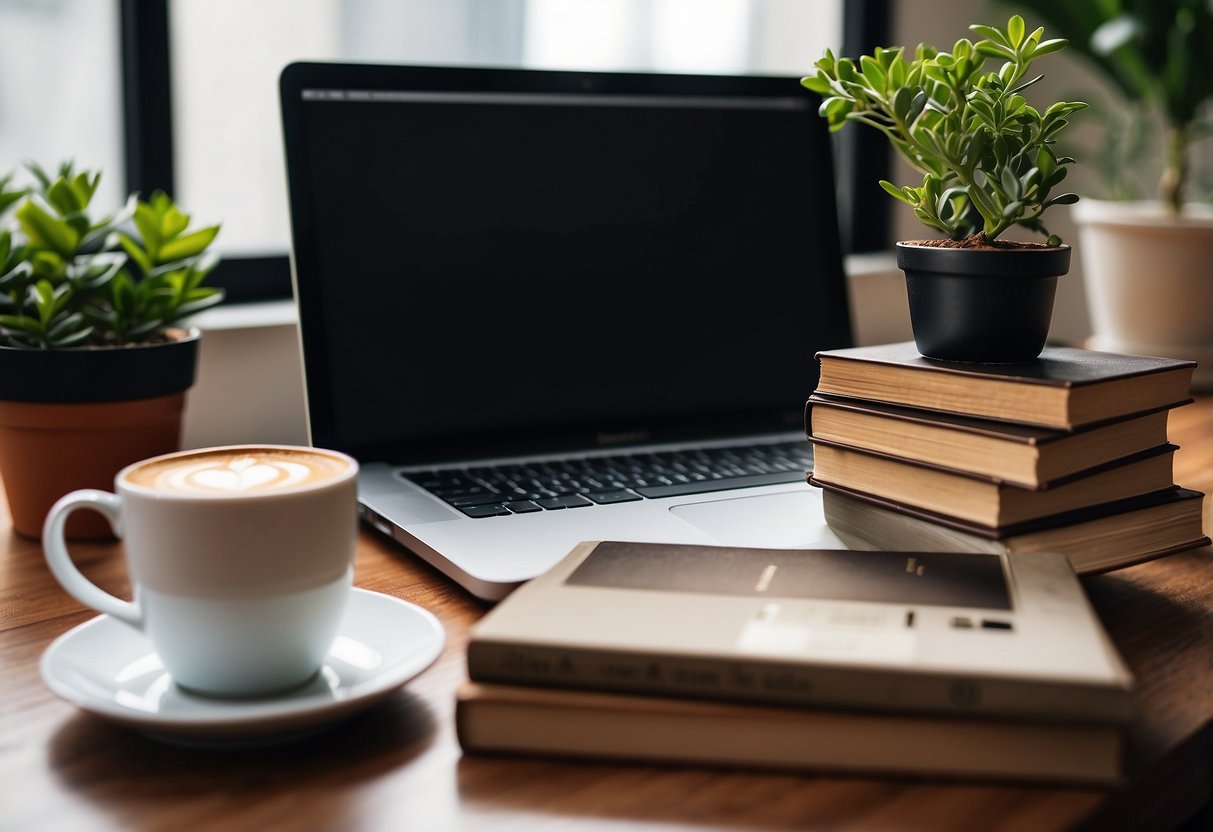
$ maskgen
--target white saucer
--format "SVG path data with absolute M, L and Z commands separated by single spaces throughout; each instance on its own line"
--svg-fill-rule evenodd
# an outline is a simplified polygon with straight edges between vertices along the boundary
M 428 611 L 402 600 L 375 592 L 353 589 L 334 645 L 317 676 L 303 687 L 270 698 L 224 699 L 199 696 L 176 687 L 143 635 L 128 626 L 103 614 L 61 635 L 47 649 L 40 660 L 43 679 L 54 693 L 85 711 L 113 720 L 160 739 L 189 744 L 254 744 L 277 741 L 313 731 L 364 708 L 386 696 L 431 665 L 444 647 L 445 633 L 439 621 Z

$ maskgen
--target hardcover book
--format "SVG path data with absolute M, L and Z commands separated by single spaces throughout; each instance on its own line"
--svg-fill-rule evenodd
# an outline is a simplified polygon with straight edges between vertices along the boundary
M 988 418 L 1066 429 L 1154 409 L 1174 406 L 1187 401 L 1195 362 L 1156 357 L 1120 355 L 1066 347 L 1047 346 L 1037 360 L 1021 364 L 983 364 L 943 361 L 922 357 L 912 342 L 818 352 L 821 373 L 817 392 Z
M 1132 714 L 1132 680 L 1097 621 L 1066 558 L 1051 553 L 969 554 L 770 549 L 617 542 L 581 543 L 553 569 L 519 588 L 493 609 L 473 629 L 467 655 L 469 676 L 474 681 L 623 691 L 716 699 L 860 709 L 1116 722 Z
M 835 485 L 996 529 L 1085 507 L 1170 488 L 1173 484 L 1172 456 L 1177 447 L 1165 445 L 1106 463 L 1089 470 L 1028 489 L 994 479 L 927 463 L 908 461 L 887 454 L 861 450 L 814 438 L 814 458 L 811 485 Z
M 808 437 L 983 475 L 1029 489 L 1167 443 L 1168 409 L 1133 415 L 1071 431 L 981 419 L 814 393 L 806 403 L 805 424 Z
M 994 553 L 1049 551 L 1065 555 L 1078 575 L 1103 572 L 1209 544 L 1202 530 L 1202 492 L 1177 487 L 1001 529 L 987 528 L 846 489 L 824 486 L 822 494 L 826 524 L 851 548 L 873 550 L 910 548 L 944 552 L 983 552 Z
M 1063 724 L 766 706 L 548 688 L 465 683 L 457 691 L 455 723 L 459 742 L 465 751 L 690 764 L 718 764 L 765 769 L 924 776 L 963 779 L 1113 785 L 1121 780 L 1123 728 L 1110 724 Z

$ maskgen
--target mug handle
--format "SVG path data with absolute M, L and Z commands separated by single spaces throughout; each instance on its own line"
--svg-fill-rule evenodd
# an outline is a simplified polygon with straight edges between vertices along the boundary
M 53 574 L 65 590 L 83 604 L 141 630 L 143 626 L 143 612 L 137 596 L 134 602 L 127 602 L 102 590 L 83 575 L 71 560 L 65 541 L 65 527 L 69 514 L 78 509 L 91 509 L 104 515 L 117 535 L 121 538 L 120 497 L 107 492 L 93 489 L 82 489 L 70 493 L 59 499 L 51 508 L 43 527 L 43 545 L 47 562 Z

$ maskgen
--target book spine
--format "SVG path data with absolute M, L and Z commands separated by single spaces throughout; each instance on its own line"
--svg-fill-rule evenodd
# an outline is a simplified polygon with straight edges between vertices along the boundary
M 1011 779 L 1032 783 L 1059 781 L 1103 786 L 1120 783 L 1122 737 L 1119 729 L 1084 724 L 1066 725 L 898 717 L 806 710 L 734 713 L 727 708 L 686 711 L 626 703 L 573 703 L 541 696 L 534 701 L 488 695 L 459 695 L 455 706 L 458 742 L 465 751 L 495 754 L 514 753 L 686 764 L 725 764 L 759 769 L 836 771 L 846 773 L 941 776 L 968 780 Z
M 1132 704 L 1123 692 L 1055 682 L 1045 684 L 1013 679 L 978 679 L 940 674 L 902 674 L 859 668 L 810 666 L 702 656 L 636 654 L 618 651 L 472 640 L 467 651 L 468 675 L 473 681 L 682 696 L 716 700 L 788 705 L 907 710 L 936 713 L 1119 722 L 1131 716 Z

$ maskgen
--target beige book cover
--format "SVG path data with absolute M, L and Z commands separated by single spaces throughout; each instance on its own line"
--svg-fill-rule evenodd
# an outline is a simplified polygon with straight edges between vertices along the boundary
M 1045 719 L 1122 722 L 1133 713 L 1132 679 L 1098 622 L 1066 557 L 1049 553 L 955 553 L 753 549 L 618 542 L 582 543 L 553 569 L 514 591 L 475 626 L 468 649 L 468 674 L 475 681 L 652 693 L 751 702 Z

